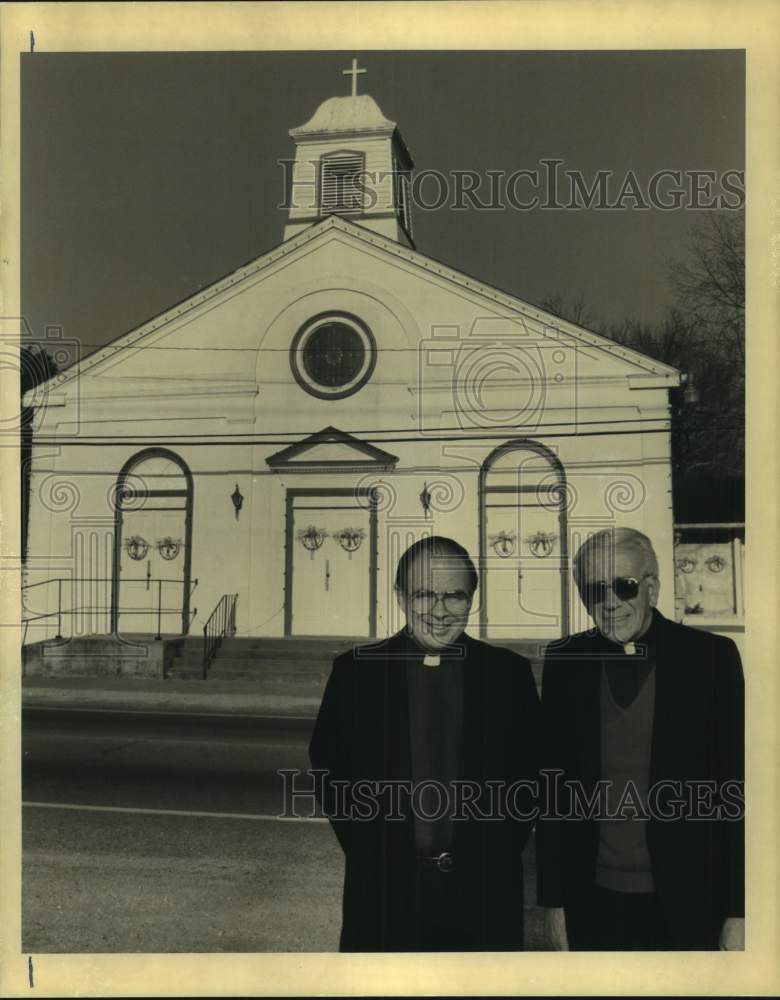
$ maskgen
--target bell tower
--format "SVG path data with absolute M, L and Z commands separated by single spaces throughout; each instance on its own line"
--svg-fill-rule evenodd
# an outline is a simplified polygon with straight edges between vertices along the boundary
M 288 220 L 284 232 L 285 241 L 328 215 L 339 215 L 407 246 L 413 247 L 410 191 L 413 162 L 395 122 L 385 118 L 375 100 L 367 94 L 357 95 L 357 77 L 367 72 L 353 58 L 352 67 L 342 72 L 351 77 L 351 96 L 331 98 L 322 103 L 309 121 L 289 132 L 295 144 L 296 152 L 292 174 Z

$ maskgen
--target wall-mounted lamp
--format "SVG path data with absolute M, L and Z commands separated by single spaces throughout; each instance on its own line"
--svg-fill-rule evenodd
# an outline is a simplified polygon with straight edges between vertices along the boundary
M 243 503 L 244 498 L 240 491 L 238 484 L 236 484 L 235 489 L 231 495 L 231 499 L 234 507 L 235 517 L 238 520 Z
M 700 398 L 699 392 L 691 375 L 688 375 L 684 377 L 685 386 L 683 390 L 683 400 L 686 405 L 692 405 L 698 403 Z

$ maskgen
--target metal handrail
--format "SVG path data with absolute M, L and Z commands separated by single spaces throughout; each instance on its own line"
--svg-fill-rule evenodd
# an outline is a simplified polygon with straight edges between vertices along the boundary
M 202 677 L 206 679 L 209 668 L 224 638 L 235 635 L 236 629 L 236 608 L 238 593 L 223 595 L 204 625 L 203 630 L 204 641 L 203 650 Z
M 114 577 L 91 577 L 87 578 L 71 577 L 58 577 L 23 585 L 20 589 L 23 593 L 36 587 L 54 583 L 58 585 L 57 611 L 34 615 L 24 615 L 27 609 L 23 607 L 22 623 L 24 627 L 23 644 L 26 640 L 29 623 L 47 618 L 57 618 L 57 632 L 55 639 L 62 640 L 62 621 L 63 615 L 83 613 L 88 610 L 109 611 L 113 609 L 98 606 L 62 608 L 62 583 L 70 584 L 115 583 Z M 184 580 L 173 578 L 133 577 L 122 577 L 122 583 L 143 583 L 147 585 L 158 583 L 157 602 L 157 632 L 155 639 L 160 640 L 162 636 L 161 628 L 162 614 L 181 613 L 181 608 L 162 608 L 162 585 L 166 583 L 183 584 Z M 120 614 L 149 614 L 149 609 L 117 608 Z M 198 585 L 198 578 L 190 581 L 189 598 Z M 196 608 L 190 615 L 190 623 L 197 613 Z

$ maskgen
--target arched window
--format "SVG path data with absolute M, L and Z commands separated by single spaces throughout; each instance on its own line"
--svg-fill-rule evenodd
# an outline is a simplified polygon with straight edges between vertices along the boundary
M 115 519 L 112 612 L 112 632 L 148 634 L 183 634 L 189 631 L 193 487 L 192 475 L 185 462 L 173 452 L 164 448 L 150 448 L 136 454 L 119 470 L 114 499 Z
M 483 465 L 480 476 L 480 558 L 482 569 L 480 620 L 482 633 L 490 638 L 547 640 L 565 635 L 568 629 L 568 564 L 567 487 L 563 465 L 554 453 L 536 441 L 518 439 L 506 443 L 493 451 Z

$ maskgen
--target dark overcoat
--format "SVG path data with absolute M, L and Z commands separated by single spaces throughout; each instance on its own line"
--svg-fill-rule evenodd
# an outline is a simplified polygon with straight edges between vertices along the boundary
M 744 915 L 744 821 L 741 797 L 744 778 L 744 682 L 739 654 L 733 640 L 671 622 L 655 610 L 656 661 L 655 698 L 649 781 L 656 786 L 647 835 L 654 885 L 666 921 L 678 949 L 715 949 L 724 917 Z M 566 782 L 578 782 L 586 797 L 592 795 L 600 776 L 600 680 L 604 659 L 617 649 L 597 632 L 586 632 L 547 648 L 542 685 L 543 768 L 560 775 L 541 784 L 549 790 L 547 811 L 554 812 L 552 798 L 557 797 L 556 811 L 565 816 L 573 808 Z M 599 838 L 598 819 L 584 817 L 577 819 L 541 819 L 537 828 L 539 905 L 578 908 L 594 880 Z M 701 805 L 691 804 L 697 786 Z
M 534 821 L 535 797 L 528 790 L 537 778 L 539 703 L 529 661 L 513 652 L 475 640 L 464 633 L 454 646 L 462 649 L 463 691 L 459 779 L 480 789 L 480 809 L 453 823 L 454 871 L 440 877 L 451 879 L 455 895 L 453 919 L 470 950 L 520 950 L 523 946 L 523 884 L 522 851 Z M 410 656 L 422 656 L 418 648 L 404 631 L 385 641 L 354 650 L 335 659 L 310 744 L 311 766 L 328 771 L 321 799 L 330 813 L 337 809 L 333 781 L 342 781 L 352 790 L 357 782 L 412 782 L 406 662 Z M 406 807 L 401 819 L 392 819 L 392 804 L 382 805 L 375 819 L 332 819 L 332 825 L 345 854 L 342 933 L 341 951 L 414 951 L 419 888 L 413 817 Z M 496 782 L 492 794 L 515 783 L 515 801 L 491 820 L 480 818 L 488 810 L 488 780 Z

